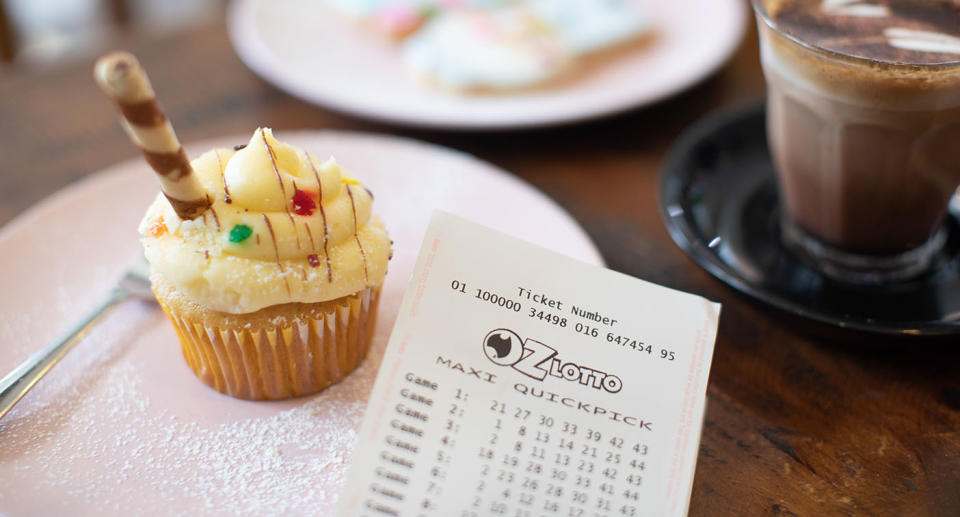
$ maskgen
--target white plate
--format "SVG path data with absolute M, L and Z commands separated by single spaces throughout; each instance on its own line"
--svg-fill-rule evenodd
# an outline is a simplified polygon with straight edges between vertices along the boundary
M 228 15 L 229 36 L 241 59 L 257 73 L 280 88 L 311 103 L 368 118 L 405 125 L 463 129 L 498 129 L 556 125 L 604 116 L 649 104 L 688 88 L 720 67 L 734 53 L 746 29 L 747 9 L 743 0 L 646 0 L 643 7 L 650 12 L 655 33 L 650 43 L 611 57 L 562 83 L 518 92 L 482 95 L 466 95 L 436 90 L 419 84 L 403 69 L 398 46 L 360 28 L 328 8 L 321 0 L 234 0 Z
M 568 214 L 543 194 L 503 171 L 467 155 L 410 140 L 345 132 L 278 132 L 281 139 L 322 156 L 333 154 L 375 193 L 374 211 L 382 215 L 395 242 L 371 354 L 359 369 L 341 383 L 313 396 L 278 402 L 250 402 L 224 396 L 198 382 L 183 360 L 172 328 L 156 305 L 133 301 L 118 308 L 0 422 L 0 515 L 200 515 L 329 514 L 338 495 L 369 392 L 432 210 L 440 208 L 591 263 L 603 262 L 587 235 Z M 144 161 L 133 159 L 55 194 L 0 231 L 0 376 L 55 337 L 107 292 L 126 264 L 140 251 L 136 226 L 158 187 Z M 247 142 L 249 134 L 188 146 L 193 157 L 201 150 Z

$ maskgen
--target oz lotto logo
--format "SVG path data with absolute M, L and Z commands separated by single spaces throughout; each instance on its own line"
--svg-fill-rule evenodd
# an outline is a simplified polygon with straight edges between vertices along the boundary
M 622 388 L 622 381 L 618 376 L 571 362 L 563 362 L 558 356 L 557 350 L 541 342 L 528 338 L 523 341 L 515 331 L 501 328 L 488 332 L 483 340 L 483 350 L 488 359 L 499 366 L 510 367 L 527 376 L 543 382 L 548 375 L 596 389 L 614 393 L 619 392 Z
M 510 330 L 506 329 L 498 329 L 488 333 L 484 341 L 484 351 L 487 357 L 496 364 L 502 366 L 511 366 L 517 363 L 522 357 L 524 348 L 523 349 L 522 341 L 517 334 Z

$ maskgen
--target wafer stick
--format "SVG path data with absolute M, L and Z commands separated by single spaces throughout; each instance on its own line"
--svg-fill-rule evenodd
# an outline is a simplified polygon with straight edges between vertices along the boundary
M 196 178 L 187 156 L 177 138 L 172 126 L 160 109 L 146 73 L 133 55 L 126 52 L 112 52 L 100 58 L 95 65 L 94 76 L 101 89 L 115 101 L 122 114 L 121 124 L 131 139 L 142 151 L 146 160 L 157 174 L 163 192 L 179 217 L 184 220 L 190 220 L 199 216 L 209 208 L 211 203 L 204 188 Z

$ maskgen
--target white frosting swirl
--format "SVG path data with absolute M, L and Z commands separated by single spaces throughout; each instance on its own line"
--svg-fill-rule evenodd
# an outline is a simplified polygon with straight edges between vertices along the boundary
M 381 222 L 371 216 L 372 195 L 331 158 L 322 164 L 304 151 L 275 140 L 270 129 L 258 129 L 244 149 L 237 151 L 220 149 L 208 152 L 191 162 L 197 175 L 214 204 L 203 216 L 191 221 L 180 220 L 162 194 L 154 200 L 140 226 L 146 256 L 152 271 L 193 301 L 209 309 L 236 314 L 253 312 L 268 306 L 292 302 L 311 303 L 335 299 L 381 283 L 386 272 L 391 242 Z

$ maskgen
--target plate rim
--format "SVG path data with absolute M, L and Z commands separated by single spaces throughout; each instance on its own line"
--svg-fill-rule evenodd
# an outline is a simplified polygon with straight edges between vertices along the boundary
M 325 150 L 336 150 L 333 144 L 339 143 L 350 144 L 351 150 L 363 152 L 370 147 L 389 142 L 391 147 L 381 152 L 395 154 L 415 155 L 434 166 L 434 177 L 444 177 L 451 178 L 451 185 L 464 184 L 457 178 L 468 178 L 468 185 L 492 184 L 500 189 L 506 188 L 517 189 L 516 197 L 535 202 L 542 219 L 558 221 L 563 231 L 560 236 L 574 242 L 575 246 L 568 246 L 579 260 L 600 265 L 605 265 L 602 255 L 593 240 L 582 225 L 569 211 L 540 189 L 521 178 L 492 163 L 465 152 L 436 144 L 406 137 L 355 131 L 298 129 L 279 132 L 278 136 L 290 139 L 292 143 L 309 139 L 324 139 Z M 112 184 L 112 192 L 130 189 L 135 186 L 139 192 L 145 190 L 159 192 L 159 187 L 151 176 L 150 169 L 140 156 L 119 161 L 79 180 L 65 185 L 20 213 L 0 229 L 0 248 L 18 243 L 25 237 L 36 237 L 40 234 L 29 234 L 48 227 L 53 216 L 59 216 L 56 212 L 60 207 L 61 203 L 80 204 L 93 196 L 97 196 L 97 190 Z M 249 139 L 249 132 L 238 135 L 228 134 L 195 141 L 186 145 L 191 156 L 195 156 L 197 150 L 209 148 L 211 143 L 225 146 Z M 404 262 L 412 270 L 417 253 L 423 238 L 422 232 L 404 231 L 405 241 L 410 244 L 405 253 L 408 260 Z M 393 273 L 394 280 L 392 293 L 398 310 L 404 288 L 408 288 L 409 273 L 402 269 L 396 269 Z M 24 358 L 28 357 L 32 352 L 27 350 L 27 346 L 20 343 L 0 356 L 10 360 L 9 367 L 13 368 Z M 371 384 L 366 385 L 366 380 L 362 381 L 364 390 L 371 390 L 380 364 L 370 362 L 369 356 L 360 367 L 367 369 L 365 375 Z M 380 347 L 381 358 L 394 322 L 387 318 L 376 332 L 382 332 Z M 318 395 L 310 395 L 291 400 L 295 402 L 294 406 L 280 407 L 270 413 L 282 414 L 291 409 L 310 403 Z M 179 360 L 179 347 L 173 345 L 167 352 L 178 365 L 185 375 L 195 381 L 186 364 Z M 23 500 L 11 498 L 5 502 L 0 496 L 0 514 L 15 511 Z M 229 396 L 220 394 L 197 381 L 188 388 L 205 392 L 213 398 Z M 18 255 L 29 258 L 46 252 L 38 247 L 22 247 Z M 162 400 L 158 405 L 155 398 L 146 414 L 150 418 L 157 415 L 156 409 L 163 410 L 165 406 Z M 135 232 L 131 232 L 129 236 L 124 236 L 124 246 L 139 247 Z M 106 289 L 110 286 L 105 282 L 84 280 L 83 285 Z M 166 321 L 157 321 L 158 327 L 173 337 L 173 330 Z M 196 507 L 197 514 L 216 514 L 216 511 L 204 505 Z M 144 387 L 136 390 L 153 397 L 146 383 L 156 386 L 155 381 L 147 381 L 144 376 Z M 46 338 L 40 339 L 35 336 L 30 340 L 35 350 L 42 347 Z M 125 511 L 136 510 L 130 501 L 122 499 L 120 508 Z M 346 425 L 352 429 L 357 429 L 362 419 L 362 407 L 358 418 Z M 47 302 L 47 292 L 37 291 L 35 299 Z M 167 320 L 157 308 L 151 311 L 153 320 L 157 318 Z M 271 402 L 257 403 L 236 399 L 239 404 L 275 404 Z M 455 196 L 469 195 L 472 191 L 461 188 Z M 73 315 L 68 315 L 57 310 L 49 311 L 72 320 Z M 319 496 L 324 505 L 328 506 L 331 500 L 328 496 Z M 52 489 L 47 485 L 42 485 L 39 492 L 46 494 Z M 8 311 L 5 315 L 10 319 L 20 316 L 16 313 Z M 75 350 L 71 356 L 83 355 L 85 351 Z M 42 470 L 33 463 L 29 463 L 35 472 Z M 55 323 L 58 327 L 67 321 L 61 318 Z M 88 308 L 86 304 L 76 303 L 74 307 Z M 69 266 L 61 259 L 56 259 L 65 268 Z M 340 392 L 345 393 L 348 401 L 355 400 L 346 392 Z M 322 486 L 332 486 L 329 481 L 323 481 Z M 6 335 L 13 335 L 18 329 L 12 329 Z M 159 442 L 147 440 L 146 444 L 158 444 Z M 34 320 L 40 322 L 47 326 L 47 320 Z M 428 203 L 431 209 L 439 203 Z M 411 176 L 416 177 L 416 170 L 412 169 Z M 546 243 L 559 241 L 559 239 L 550 239 Z M 146 334 L 142 330 L 138 330 L 137 335 Z M 78 439 L 82 443 L 88 443 L 87 439 Z M 344 384 L 351 382 L 349 377 L 344 380 Z M 449 170 L 451 165 L 460 170 Z M 359 386 L 354 379 L 354 390 Z M 345 471 L 336 475 L 345 477 Z M 18 269 L 10 269 L 7 274 L 9 279 L 10 272 Z M 139 439 L 144 434 L 139 434 L 134 438 Z M 98 296 L 94 294 L 90 297 L 95 300 Z M 30 404 L 29 399 L 20 403 Z M 246 412 L 239 415 L 246 419 Z M 482 219 L 472 218 L 486 224 Z M 111 366 L 109 371 L 114 371 L 115 366 Z M 143 486 L 150 486 L 137 480 Z M 441 209 L 451 210 L 441 205 Z M 340 486 L 342 482 L 338 481 L 336 486 Z M 476 213 L 467 209 L 467 213 Z M 103 339 L 97 337 L 86 339 Z M 96 217 L 101 220 L 102 214 Z M 450 192 L 445 189 L 440 192 Z M 2 376 L 5 370 L 0 370 Z M 233 416 L 228 419 L 234 421 Z
M 595 266 L 608 267 L 607 262 L 594 239 L 568 209 L 544 191 L 525 179 L 492 162 L 465 151 L 411 137 L 359 130 L 292 128 L 290 129 L 277 129 L 281 137 L 308 138 L 326 137 L 392 141 L 408 146 L 414 146 L 428 149 L 432 153 L 440 153 L 468 160 L 488 169 L 500 178 L 532 193 L 554 208 L 571 222 L 578 230 L 584 242 L 589 244 L 591 255 L 590 259 Z M 142 157 L 137 156 L 125 159 L 86 175 L 68 184 L 35 202 L 0 227 L 0 247 L 6 241 L 48 210 L 60 200 L 82 194 L 93 186 L 113 176 L 122 177 L 131 164 L 142 162 Z M 245 141 L 249 138 L 244 134 L 238 133 L 199 139 L 185 143 L 184 147 L 188 152 L 200 149 L 209 149 L 211 144 L 228 140 Z

